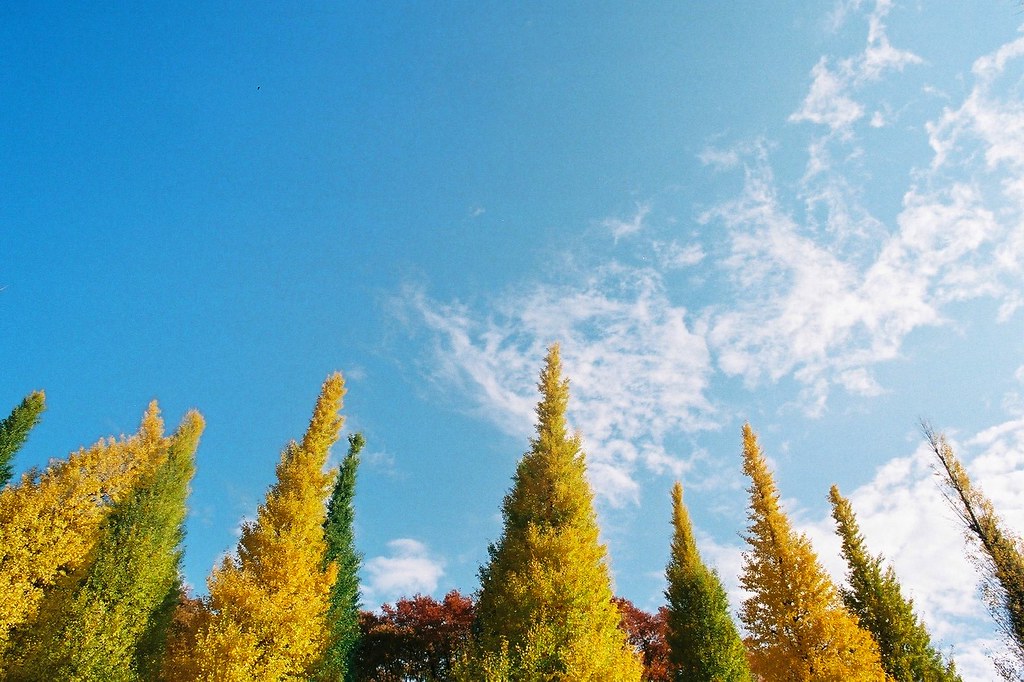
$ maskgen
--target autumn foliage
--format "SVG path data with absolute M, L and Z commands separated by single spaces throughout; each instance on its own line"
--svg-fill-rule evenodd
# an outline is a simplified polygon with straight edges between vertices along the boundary
M 384 604 L 379 613 L 365 612 L 360 614 L 361 641 L 356 660 L 356 679 L 360 682 L 401 682 L 405 680 L 451 680 L 453 665 L 470 638 L 475 609 L 472 599 L 452 590 L 441 601 L 422 595 L 400 599 L 393 604 Z
M 566 414 L 569 397 L 569 382 L 562 378 L 558 345 L 551 347 L 538 383 L 541 399 L 536 408 L 537 426 L 529 451 L 521 458 L 502 508 L 504 527 L 501 538 L 489 548 L 489 560 L 479 573 L 481 584 L 474 644 L 468 657 L 465 677 L 478 678 L 627 681 L 640 679 L 642 666 L 619 626 L 620 616 L 614 604 L 604 545 L 600 541 L 590 488 L 585 476 L 586 465 L 579 435 L 569 433 Z
M 340 373 L 325 380 L 310 423 L 300 443 L 292 442 L 285 448 L 277 468 L 277 479 L 258 511 L 256 521 L 244 525 L 236 556 L 225 558 L 209 579 L 208 617 L 200 620 L 198 631 L 184 634 L 193 641 L 193 658 L 181 668 L 164 670 L 168 678 L 219 681 L 309 678 L 314 675 L 329 644 L 331 631 L 328 625 L 329 595 L 338 570 L 334 562 L 323 565 L 327 549 L 323 530 L 327 500 L 333 476 L 324 470 L 331 445 L 337 440 L 343 419 L 338 415 L 345 389 Z
M 0 426 L 0 680 L 190 681 L 311 680 L 318 682 L 490 682 L 871 681 L 959 682 L 955 666 L 932 646 L 929 634 L 882 557 L 869 554 L 851 505 L 834 486 L 829 496 L 849 573 L 837 587 L 822 567 L 808 538 L 794 530 L 781 505 L 774 477 L 751 426 L 742 429 L 742 468 L 751 481 L 741 585 L 748 594 L 738 613 L 746 635 L 742 640 L 718 572 L 703 561 L 680 483 L 672 489 L 671 534 L 666 533 L 665 603 L 649 612 L 613 595 L 608 554 L 600 539 L 581 436 L 568 425 L 569 388 L 556 344 L 550 348 L 540 376 L 536 431 L 501 505 L 503 527 L 479 573 L 479 589 L 472 597 L 453 590 L 439 601 L 426 594 L 402 598 L 375 611 L 361 610 L 359 587 L 361 560 L 355 532 L 355 486 L 363 437 L 354 433 L 338 470 L 327 469 L 329 452 L 340 436 L 345 385 L 339 373 L 326 378 L 303 437 L 283 448 L 275 478 L 253 520 L 244 524 L 236 550 L 213 569 L 205 597 L 187 593 L 180 572 L 188 494 L 204 419 L 192 410 L 169 436 L 155 402 L 149 405 L 135 434 L 106 439 L 9 482 L 13 459 L 44 409 L 43 393 L 31 393 Z M 1021 679 L 1024 643 L 1024 544 L 968 476 L 945 437 L 926 431 L 948 499 L 974 546 L 985 598 L 1013 653 L 997 663 L 1005 679 Z
M 763 679 L 798 682 L 834 680 L 886 682 L 886 675 L 881 665 L 878 646 L 869 633 L 859 627 L 857 618 L 846 610 L 833 583 L 819 562 L 807 537 L 794 531 L 782 509 L 772 475 L 750 424 L 743 426 L 743 470 L 751 479 L 748 533 L 746 537 L 749 549 L 744 556 L 741 586 L 752 594 L 742 604 L 741 619 L 749 634 L 747 642 L 752 671 Z

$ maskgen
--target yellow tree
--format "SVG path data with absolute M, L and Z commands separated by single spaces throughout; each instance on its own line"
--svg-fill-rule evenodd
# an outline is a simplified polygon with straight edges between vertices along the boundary
M 45 594 L 58 583 L 73 575 L 88 561 L 97 541 L 99 527 L 114 505 L 121 501 L 166 453 L 170 441 L 163 436 L 163 422 L 154 401 L 145 413 L 139 432 L 131 437 L 105 440 L 71 454 L 66 461 L 54 463 L 42 474 L 32 471 L 25 474 L 19 484 L 0 491 L 0 661 L 4 660 L 13 629 L 29 627 L 35 618 Z
M 542 397 L 536 409 L 538 421 L 531 448 L 518 463 L 513 486 L 503 503 L 504 530 L 501 538 L 489 548 L 490 562 L 480 570 L 481 587 L 477 611 L 477 643 L 469 664 L 459 674 L 470 679 L 615 681 L 639 681 L 643 668 L 619 626 L 620 615 L 613 601 L 605 549 L 601 543 L 579 435 L 569 435 L 566 419 L 569 390 L 568 381 L 562 379 L 558 345 L 551 346 L 538 384 Z
M 312 679 L 329 640 L 330 630 L 326 619 L 330 593 L 337 571 L 334 562 L 324 566 L 325 544 L 323 526 L 333 475 L 324 471 L 330 448 L 338 438 L 343 419 L 338 415 L 345 390 L 342 375 L 335 373 L 325 381 L 308 428 L 301 442 L 287 445 L 276 470 L 277 479 L 257 513 L 256 521 L 244 525 L 236 556 L 226 558 L 209 579 L 208 611 L 178 620 L 195 624 L 195 631 L 186 631 L 168 645 L 171 659 L 163 674 L 170 679 L 201 679 L 210 681 Z M 190 649 L 191 657 L 180 655 Z
M 980 556 L 971 557 L 980 570 L 983 597 L 1015 660 L 1000 657 L 996 662 L 997 668 L 1005 679 L 1012 680 L 1024 679 L 1024 540 L 1008 528 L 996 512 L 990 500 L 971 480 L 946 438 L 924 423 L 925 434 L 939 462 L 941 480 L 944 494 L 963 524 L 967 539 L 981 550 Z
M 7 674 L 12 679 L 101 680 L 111 682 L 152 679 L 162 655 L 168 622 L 180 589 L 180 562 L 188 485 L 194 470 L 194 455 L 204 423 L 198 412 L 188 412 L 155 470 L 142 477 L 135 489 L 114 507 L 99 529 L 99 538 L 92 557 L 79 571 L 57 584 L 44 598 L 38 618 L 17 642 L 17 653 Z
M 747 642 L 752 671 L 763 680 L 802 682 L 884 682 L 887 676 L 881 666 L 878 646 L 869 633 L 859 627 L 857 619 L 845 609 L 835 587 L 818 560 L 807 537 L 794 531 L 781 508 L 777 489 L 755 435 L 749 424 L 743 426 L 743 471 L 752 481 L 747 542 L 751 548 L 745 553 L 740 585 L 752 594 L 742 605 L 741 618 L 749 634 Z

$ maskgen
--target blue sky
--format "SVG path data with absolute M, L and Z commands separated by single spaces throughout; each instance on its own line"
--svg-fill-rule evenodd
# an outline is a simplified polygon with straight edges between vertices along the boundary
M 367 606 L 405 594 L 476 589 L 476 570 L 500 530 L 499 505 L 531 431 L 536 377 L 547 344 L 560 341 L 618 592 L 647 609 L 658 607 L 668 549 L 669 487 L 681 478 L 707 557 L 718 566 L 736 601 L 746 497 L 739 469 L 739 426 L 750 419 L 774 464 L 788 510 L 838 576 L 841 572 L 825 499 L 832 482 L 851 495 L 871 547 L 889 556 L 944 647 L 951 648 L 968 679 L 989 679 L 993 640 L 952 515 L 939 499 L 917 427 L 922 416 L 953 436 L 971 470 L 1016 529 L 1024 528 L 1024 68 L 1020 6 L 1009 0 L 946 3 L 851 0 L 740 8 L 697 3 L 407 3 L 314 3 L 303 9 L 254 2 L 107 9 L 13 2 L 0 9 L 0 197 L 0 403 L 12 406 L 32 389 L 46 389 L 50 409 L 15 465 L 27 469 L 111 433 L 132 432 L 147 402 L 156 397 L 172 424 L 193 405 L 207 417 L 188 525 L 186 576 L 199 590 L 216 558 L 234 546 L 239 521 L 256 513 L 283 444 L 301 435 L 322 379 L 337 368 L 347 377 L 346 427 L 368 437 L 356 508 Z

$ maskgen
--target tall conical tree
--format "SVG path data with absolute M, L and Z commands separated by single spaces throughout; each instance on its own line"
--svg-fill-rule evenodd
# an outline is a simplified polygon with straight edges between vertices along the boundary
M 939 471 L 945 496 L 964 525 L 966 537 L 982 551 L 974 560 L 981 571 L 983 595 L 991 614 L 1002 632 L 1016 663 L 1003 659 L 997 660 L 997 665 L 1004 678 L 1012 680 L 1024 679 L 1024 541 L 1009 529 L 995 511 L 991 502 L 973 483 L 943 434 L 936 434 L 926 423 L 924 429 L 931 448 L 939 461 Z
M 833 584 L 820 564 L 806 536 L 795 532 L 781 509 L 777 489 L 755 435 L 749 424 L 743 426 L 743 470 L 752 480 L 747 542 L 751 548 L 745 553 L 740 585 L 753 594 L 742 605 L 741 618 L 749 634 L 747 641 L 752 671 L 764 680 L 803 682 L 830 680 L 849 682 L 884 682 L 886 677 L 880 663 L 878 647 L 869 633 L 858 626 L 857 619 L 845 609 Z
M 847 587 L 840 587 L 840 593 L 848 610 L 858 617 L 860 625 L 869 631 L 879 645 L 883 667 L 894 682 L 961 682 L 952 662 L 947 664 L 932 645 L 926 628 L 914 612 L 912 601 L 904 598 L 894 570 L 891 566 L 882 569 L 883 557 L 869 555 L 850 502 L 840 494 L 838 486 L 832 485 L 829 496 L 838 534 L 842 542 L 842 554 L 848 566 Z
M 512 487 L 503 502 L 504 529 L 501 538 L 489 548 L 489 561 L 481 570 L 477 622 L 476 679 L 543 680 L 589 680 L 611 682 L 640 679 L 643 668 L 619 626 L 620 616 L 612 598 L 605 547 L 601 544 L 579 435 L 569 435 L 566 419 L 569 390 L 568 381 L 562 379 L 558 345 L 551 346 L 538 384 L 542 397 L 536 409 L 538 421 L 530 449 L 519 462 Z
M 333 561 L 337 566 L 337 577 L 331 590 L 328 622 L 331 629 L 331 641 L 323 660 L 323 675 L 325 679 L 353 682 L 356 678 L 353 663 L 360 636 L 359 619 L 360 598 L 358 573 L 363 556 L 355 548 L 354 525 L 354 501 L 357 472 L 360 460 L 359 455 L 366 443 L 360 432 L 349 435 L 349 450 L 341 465 L 328 505 L 324 529 L 327 550 L 324 561 L 325 567 Z
M 102 440 L 93 446 L 74 453 L 65 461 L 52 464 L 44 473 L 28 472 L 18 485 L 0 490 L 0 596 L 0 664 L 4 659 L 12 629 L 33 622 L 45 593 L 65 577 L 72 575 L 89 562 L 99 536 L 98 529 L 112 508 L 134 489 L 141 477 L 152 470 L 153 464 L 168 447 L 169 440 L 163 436 L 163 423 L 155 402 L 150 404 L 138 433 L 128 438 Z
M 92 561 L 46 597 L 39 618 L 20 648 L 18 665 L 8 674 L 10 679 L 102 680 L 124 682 L 155 678 L 172 612 L 180 590 L 180 567 L 188 488 L 194 469 L 194 455 L 204 424 L 198 412 L 190 412 L 172 437 L 169 449 L 159 452 L 155 467 L 123 501 L 116 505 L 103 524 Z
M 696 545 L 689 513 L 683 501 L 683 486 L 677 482 L 672 489 L 672 515 L 673 535 L 670 561 L 666 569 L 667 587 L 665 594 L 668 604 L 666 641 L 668 645 L 672 679 L 682 682 L 748 682 L 752 679 L 742 641 L 730 616 L 727 596 L 717 574 L 703 563 Z
M 193 619 L 200 631 L 182 635 L 193 638 L 193 658 L 185 662 L 183 670 L 165 669 L 163 675 L 176 680 L 198 679 L 222 682 L 257 680 L 306 679 L 314 677 L 330 639 L 327 618 L 330 590 L 337 574 L 336 564 L 323 565 L 326 548 L 323 526 L 333 475 L 324 471 L 330 448 L 337 439 L 343 421 L 339 414 L 345 389 L 341 374 L 333 374 L 325 381 L 308 428 L 300 444 L 293 442 L 286 447 L 277 468 L 277 481 L 270 489 L 255 522 L 244 524 L 236 558 L 228 557 L 209 577 L 209 616 Z M 182 643 L 175 642 L 174 651 L 181 651 Z
M 43 391 L 36 391 L 26 396 L 18 406 L 14 408 L 9 416 L 0 422 L 0 489 L 10 481 L 12 474 L 12 461 L 14 456 L 27 440 L 30 431 L 39 422 L 41 414 L 45 408 L 45 396 Z

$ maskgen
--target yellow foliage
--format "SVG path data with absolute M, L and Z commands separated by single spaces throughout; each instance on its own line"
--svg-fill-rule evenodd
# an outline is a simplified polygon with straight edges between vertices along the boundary
M 543 396 L 536 409 L 538 420 L 536 435 L 517 468 L 513 488 L 506 497 L 503 505 L 504 527 L 503 537 L 490 549 L 491 561 L 481 569 L 481 592 L 477 610 L 479 636 L 474 654 L 477 675 L 485 674 L 487 679 L 622 682 L 640 680 L 642 666 L 619 627 L 620 615 L 613 602 L 605 549 L 601 543 L 579 435 L 569 435 L 565 414 L 569 397 L 568 381 L 562 379 L 558 345 L 551 348 L 538 386 Z M 472 678 L 472 664 L 461 677 Z
M 66 461 L 54 463 L 41 475 L 35 472 L 26 473 L 19 484 L 0 491 L 0 661 L 9 643 L 12 630 L 32 622 L 47 591 L 60 581 L 69 579 L 87 562 L 98 538 L 99 526 L 114 504 L 121 500 L 135 485 L 142 475 L 149 473 L 166 457 L 169 440 L 162 435 L 164 425 L 154 401 L 148 406 L 138 434 L 118 439 L 106 439 L 72 454 Z
M 744 472 L 752 479 L 750 519 L 747 541 L 751 549 L 745 553 L 741 586 L 753 595 L 742 604 L 741 618 L 749 634 L 747 642 L 752 671 L 765 680 L 803 682 L 884 682 L 887 678 L 881 666 L 878 647 L 869 633 L 859 627 L 857 620 L 841 603 L 837 590 L 820 564 L 806 536 L 795 532 L 781 509 L 774 481 L 751 426 L 743 426 Z
M 343 421 L 338 414 L 345 390 L 341 374 L 334 374 L 325 381 L 314 414 L 302 442 L 288 444 L 277 467 L 277 479 L 258 511 L 256 521 L 243 527 L 236 558 L 226 558 L 209 578 L 209 617 L 195 618 L 194 631 L 184 628 L 170 645 L 180 668 L 172 661 L 164 671 L 169 678 L 226 681 L 309 679 L 326 647 L 330 630 L 326 622 L 330 590 L 336 575 L 336 565 L 322 566 L 326 547 L 322 527 L 326 515 L 325 504 L 334 473 L 324 471 L 329 449 L 337 439 Z M 192 642 L 192 661 L 184 662 L 180 653 Z

